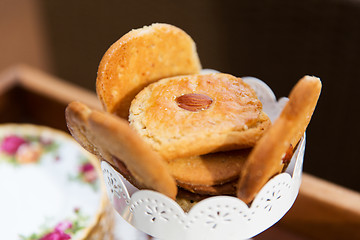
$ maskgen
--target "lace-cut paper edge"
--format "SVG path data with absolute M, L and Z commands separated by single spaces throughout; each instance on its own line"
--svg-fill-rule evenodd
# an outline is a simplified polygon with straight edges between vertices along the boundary
M 187 213 L 173 200 L 157 192 L 149 190 L 139 190 L 135 188 L 128 182 L 106 162 L 101 163 L 104 178 L 109 198 L 116 211 L 128 222 L 136 228 L 148 234 L 161 239 L 217 239 L 221 238 L 232 239 L 245 239 L 250 238 L 260 233 L 279 221 L 292 206 L 299 191 L 301 180 L 302 168 L 305 146 L 305 134 L 297 148 L 286 171 L 272 178 L 261 190 L 257 195 L 250 207 L 236 197 L 224 196 L 216 196 L 208 198 L 198 203 Z M 277 118 L 288 98 L 281 98 L 278 102 L 269 87 L 262 81 L 254 78 L 246 77 L 244 81 L 253 87 L 262 103 L 264 110 L 272 120 Z

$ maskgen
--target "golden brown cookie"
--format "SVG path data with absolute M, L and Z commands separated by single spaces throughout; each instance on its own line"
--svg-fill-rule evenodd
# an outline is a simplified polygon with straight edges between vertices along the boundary
M 178 186 L 190 192 L 201 195 L 215 196 L 220 195 L 231 195 L 235 196 L 236 194 L 236 188 L 238 180 L 236 179 L 234 180 L 223 184 L 217 185 L 197 185 L 178 182 L 177 181 Z
M 89 122 L 90 130 L 95 134 L 97 138 L 110 153 L 123 161 L 136 180 L 142 184 L 172 198 L 175 198 L 177 192 L 177 188 L 174 180 L 168 172 L 165 161 L 142 140 L 129 126 L 128 122 L 120 118 L 110 114 L 98 111 L 93 111 L 89 118 Z
M 269 118 L 262 110 L 262 105 L 252 88 L 240 79 L 224 73 L 215 73 L 213 74 L 180 76 L 164 79 L 150 85 L 141 91 L 132 102 L 130 109 L 129 121 L 134 130 L 166 160 L 202 155 L 207 153 L 252 147 L 270 124 Z
M 159 155 L 155 152 L 145 143 L 141 139 L 129 126 L 128 122 L 120 118 L 104 112 L 93 110 L 81 103 L 77 102 L 73 102 L 66 108 L 66 117 L 68 126 L 71 133 L 78 142 L 91 152 L 95 153 L 103 159 L 119 167 L 120 165 L 116 163 L 116 158 L 121 159 L 134 177 L 140 184 L 148 188 L 153 189 L 170 197 L 175 199 L 177 192 L 175 181 L 168 172 L 166 164 Z
M 251 202 L 259 191 L 271 177 L 280 172 L 282 168 L 282 158 L 286 153 L 290 145 L 295 146 L 303 135 L 309 123 L 317 103 L 321 90 L 321 83 L 320 79 L 315 77 L 305 76 L 295 85 L 290 94 L 288 103 L 285 106 L 279 117 L 274 123 L 266 132 L 256 145 L 251 153 L 242 170 L 237 188 L 237 196 L 246 203 Z
M 204 184 L 198 184 L 196 180 L 194 184 L 189 181 L 183 182 L 176 180 L 177 185 L 188 192 L 201 196 L 228 195 L 236 195 L 236 186 L 238 181 L 238 177 L 240 170 L 239 167 L 237 172 L 236 170 L 237 175 L 235 179 L 219 184 L 210 185 Z M 116 159 L 117 166 L 119 166 L 114 168 L 137 188 L 142 189 L 146 188 L 135 179 L 122 161 L 118 159 Z M 204 171 L 203 166 L 198 169 L 193 166 L 188 168 L 187 168 L 191 173 L 191 179 L 195 179 L 199 172 Z M 171 165 L 168 167 L 170 174 L 175 166 L 186 164 L 185 162 L 179 164 Z M 217 170 L 213 169 L 215 171 Z
M 145 189 L 149 188 L 147 187 L 143 184 L 140 183 L 131 173 L 123 162 L 119 159 L 113 156 L 113 161 L 116 162 L 116 166 L 113 166 L 114 169 L 119 173 L 129 182 L 135 187 L 139 189 Z
M 96 136 L 92 134 L 88 126 L 88 119 L 92 111 L 88 106 L 79 102 L 71 102 L 67 107 L 65 111 L 65 116 L 68 128 L 71 134 L 78 143 L 85 149 L 99 158 L 105 159 L 107 161 L 114 166 L 111 155 L 96 142 L 97 141 Z
M 225 152 L 221 152 L 185 158 L 174 159 L 168 162 L 168 169 L 171 175 L 175 178 L 178 183 L 194 185 L 203 185 L 207 186 L 218 185 L 237 179 L 249 154 L 252 149 L 245 149 L 241 150 L 236 150 Z
M 153 24 L 139 29 L 133 30 L 123 36 L 109 48 L 103 57 L 99 65 L 96 86 L 98 96 L 106 111 L 127 119 L 130 104 L 137 93 L 150 83 L 166 77 L 199 73 L 201 67 L 195 44 L 191 37 L 182 30 L 174 26 L 167 24 Z

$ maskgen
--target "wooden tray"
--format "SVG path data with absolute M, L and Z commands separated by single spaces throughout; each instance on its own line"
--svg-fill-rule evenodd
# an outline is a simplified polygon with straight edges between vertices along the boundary
M 299 239 L 360 239 L 360 194 L 337 185 L 304 173 L 299 195 L 292 208 L 285 216 L 284 218 L 273 227 L 256 237 L 254 239 Z M 0 123 L 12 122 L 21 123 L 31 123 L 49 126 L 55 128 L 67 131 L 64 115 L 64 110 L 68 103 L 78 100 L 94 108 L 102 109 L 95 93 L 73 85 L 62 80 L 46 74 L 35 69 L 21 65 L 9 69 L 0 74 Z
M 64 115 L 65 106 L 72 101 L 81 101 L 94 108 L 100 109 L 101 106 L 95 94 L 91 92 L 65 82 L 65 81 L 55 78 L 35 69 L 21 65 L 9 69 L 0 74 L 0 123 L 9 122 L 24 122 L 45 125 L 67 131 Z

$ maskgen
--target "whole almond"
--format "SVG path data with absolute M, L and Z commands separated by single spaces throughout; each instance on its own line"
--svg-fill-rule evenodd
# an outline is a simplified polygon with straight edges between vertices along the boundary
M 211 104 L 213 101 L 209 96 L 202 94 L 191 93 L 189 94 L 185 94 L 180 96 L 176 98 L 176 101 L 179 107 L 189 111 L 196 112 L 209 108 Z

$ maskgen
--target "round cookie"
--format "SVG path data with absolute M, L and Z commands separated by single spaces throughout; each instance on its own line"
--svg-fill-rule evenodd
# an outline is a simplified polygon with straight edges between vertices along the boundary
M 238 169 L 232 173 L 237 173 L 236 179 L 231 179 L 228 181 L 221 184 L 207 185 L 209 184 L 197 184 L 199 183 L 194 184 L 189 181 L 196 178 L 199 173 L 200 172 L 205 170 L 202 168 L 198 169 L 190 167 L 186 169 L 189 170 L 189 174 L 191 177 L 187 182 L 183 182 L 176 180 L 177 185 L 182 189 L 187 190 L 184 192 L 188 192 L 202 197 L 206 195 L 208 196 L 221 195 L 236 195 L 236 186 L 240 169 Z M 139 189 L 146 189 L 146 187 L 137 180 L 131 173 L 126 166 L 119 158 L 113 157 L 113 161 L 116 162 L 116 166 L 114 168 L 125 178 L 133 185 Z M 173 172 L 174 168 L 179 165 L 182 165 L 188 162 L 187 159 L 184 159 L 184 162 L 180 164 L 176 164 L 168 167 L 169 173 Z M 172 177 L 176 178 L 176 175 Z M 215 169 L 212 170 L 216 171 Z
M 238 180 L 239 179 L 235 179 L 235 180 L 222 184 L 218 185 L 213 185 L 209 186 L 205 185 L 195 185 L 177 182 L 178 186 L 190 192 L 200 195 L 207 195 L 211 196 L 224 195 L 231 195 L 235 196 L 236 194 L 236 188 Z
M 106 111 L 127 119 L 130 103 L 137 93 L 149 84 L 163 78 L 174 76 L 199 73 L 201 66 L 199 58 L 197 54 L 195 44 L 191 37 L 182 30 L 174 26 L 167 24 L 153 24 L 150 26 L 146 26 L 142 28 L 133 30 L 123 36 L 110 47 L 104 55 L 99 65 L 96 84 L 96 88 L 97 94 Z
M 175 181 L 168 172 L 166 164 L 158 153 L 154 151 L 145 143 L 141 139 L 129 126 L 128 122 L 120 118 L 105 112 L 94 110 L 79 102 L 71 102 L 66 109 L 66 119 L 69 130 L 76 140 L 87 150 L 97 155 L 99 159 L 107 161 L 119 169 L 124 166 L 118 163 L 116 159 L 120 159 L 125 163 L 126 167 L 134 178 L 141 186 L 155 190 L 171 198 L 175 199 L 177 193 L 177 189 Z
M 198 185 L 205 186 L 220 185 L 228 182 L 237 179 L 250 152 L 252 149 L 244 149 L 242 150 L 237 150 L 224 152 L 212 153 L 204 155 L 175 159 L 168 162 L 168 169 L 170 173 L 179 184 Z
M 93 111 L 87 106 L 79 102 L 71 102 L 65 110 L 65 116 L 67 124 L 67 128 L 76 141 L 86 150 L 95 155 L 99 158 L 107 160 L 111 165 L 116 164 L 112 160 L 110 153 L 99 144 L 97 142 L 96 136 L 90 131 L 88 124 L 88 120 L 90 115 Z
M 201 155 L 214 152 L 253 147 L 271 123 L 268 117 L 262 110 L 262 104 L 251 87 L 238 78 L 228 74 L 216 73 L 212 74 L 180 76 L 164 79 L 150 85 L 141 91 L 131 103 L 129 119 L 130 124 L 137 133 L 167 160 Z
M 282 158 L 286 153 L 290 146 L 295 146 L 303 135 L 309 123 L 317 103 L 321 90 L 321 82 L 319 78 L 309 76 L 305 76 L 296 84 L 290 93 L 288 101 L 278 118 L 259 141 L 250 154 L 241 172 L 237 188 L 237 196 L 246 203 L 250 203 L 261 189 L 271 177 L 280 172 L 283 167 L 283 163 Z

